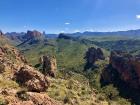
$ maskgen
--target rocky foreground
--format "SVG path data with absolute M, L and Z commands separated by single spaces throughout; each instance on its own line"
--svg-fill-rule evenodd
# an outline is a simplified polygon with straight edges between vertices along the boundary
M 41 68 L 42 72 L 29 65 L 27 61 L 20 51 L 19 51 L 14 47 L 8 44 L 7 43 L 8 39 L 5 39 L 5 37 L 1 32 L 0 40 L 4 42 L 0 45 L 0 102 L 4 105 L 64 105 L 62 104 L 75 105 L 77 104 L 82 105 L 88 104 L 101 105 L 108 105 L 108 102 L 103 99 L 101 100 L 98 99 L 99 95 L 96 94 L 96 91 L 91 90 L 89 84 L 87 85 L 86 86 L 75 80 L 70 80 L 51 78 L 56 76 L 56 72 L 57 66 L 55 57 L 51 57 L 47 55 L 40 57 L 39 64 Z M 51 96 L 55 93 L 54 97 Z M 64 98 L 65 99 L 61 99 L 60 97 Z M 67 95 L 71 97 L 67 97 L 67 96 Z M 53 98 L 48 97 L 50 96 Z M 81 75 L 78 76 L 81 77 Z M 50 77 L 47 76 L 52 76 Z M 55 100 L 60 100 L 58 101 Z
M 15 105 L 59 105 L 60 103 L 49 97 L 46 93 L 46 91 L 49 85 L 49 80 L 48 82 L 47 76 L 44 75 L 31 66 L 28 65 L 26 60 L 22 54 L 17 50 L 13 47 L 9 45 L 5 45 L 0 47 L 0 82 L 1 80 L 0 87 L 0 98 L 4 104 Z

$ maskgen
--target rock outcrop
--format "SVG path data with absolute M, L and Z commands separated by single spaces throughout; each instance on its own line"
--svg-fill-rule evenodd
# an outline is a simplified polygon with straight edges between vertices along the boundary
M 89 69 L 94 67 L 95 62 L 98 60 L 104 60 L 105 58 L 102 50 L 100 49 L 102 48 L 97 48 L 97 49 L 93 47 L 91 47 L 91 49 L 90 47 L 86 53 L 85 57 L 84 58 L 86 61 L 85 70 Z
M 49 84 L 47 77 L 38 71 L 34 68 L 28 65 L 28 64 L 25 58 L 21 53 L 20 51 L 16 50 L 16 48 L 7 44 L 2 44 L 1 46 L 1 40 L 0 42 L 0 82 L 1 80 L 0 87 L 0 98 L 1 104 L 6 105 L 58 105 L 59 103 L 52 99 L 47 95 L 46 90 L 48 88 Z M 22 90 L 25 90 L 25 92 L 18 92 Z M 6 37 L 1 37 L 4 38 Z
M 27 34 L 25 35 L 26 39 L 30 39 L 39 38 L 42 36 L 42 33 L 38 32 L 40 31 L 33 30 L 35 31 L 27 31 Z
M 27 63 L 27 61 L 23 55 L 22 55 L 20 51 L 19 51 L 15 48 L 9 45 L 3 45 L 5 46 L 0 46 L 0 58 L 1 56 L 0 60 L 1 59 L 5 60 L 4 59 L 6 60 L 10 59 L 8 60 L 11 61 L 15 60 L 15 63 L 19 62 L 26 63 Z M 10 55 L 12 56 L 7 56 Z
M 55 75 L 57 68 L 56 58 L 53 56 L 46 55 L 42 57 L 40 57 L 40 64 L 42 65 L 43 73 L 44 74 L 54 77 L 55 77 Z
M 114 71 L 109 70 L 111 69 L 104 70 L 103 75 L 102 75 L 104 80 L 107 82 L 111 82 L 115 79 L 114 78 L 112 75 L 116 76 L 114 75 L 118 74 L 117 75 L 121 81 L 122 81 L 128 86 L 135 89 L 140 89 L 140 57 L 138 56 L 133 56 L 124 52 L 118 51 L 113 51 L 111 52 L 110 61 L 110 65 L 109 65 L 112 69 Z M 109 76 L 110 74 L 110 78 Z M 113 74 L 114 73 L 116 74 Z
M 46 77 L 36 70 L 35 71 L 32 67 L 25 65 L 27 66 L 21 67 L 21 69 L 15 73 L 15 78 L 18 83 L 23 86 L 27 87 L 28 90 L 34 92 L 41 92 L 46 91 L 47 87 L 48 89 L 49 83 Z

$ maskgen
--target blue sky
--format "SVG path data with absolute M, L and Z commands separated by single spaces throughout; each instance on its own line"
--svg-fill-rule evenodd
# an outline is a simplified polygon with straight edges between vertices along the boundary
M 5 32 L 10 31 L 17 31 L 17 32 L 36 29 L 40 31 L 46 31 L 46 33 L 52 33 L 67 32 L 88 31 L 112 31 L 121 30 L 136 29 L 140 28 L 140 0 L 0 0 L 0 29 L 4 31 Z

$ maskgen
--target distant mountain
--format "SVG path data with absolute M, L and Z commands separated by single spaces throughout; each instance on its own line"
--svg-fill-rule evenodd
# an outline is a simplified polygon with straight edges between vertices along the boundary
M 10 39 L 14 41 L 16 41 L 20 43 L 21 42 L 25 40 L 23 37 L 26 33 L 24 32 L 16 33 L 18 32 L 8 32 L 4 34 Z
M 79 32 L 70 34 L 68 35 L 72 36 L 103 36 L 112 35 L 116 35 L 123 36 L 121 35 L 126 36 L 140 36 L 140 29 L 136 29 L 138 30 L 131 30 L 125 31 L 121 31 L 107 32 L 92 32 L 86 31 L 82 33 Z
M 58 34 L 47 34 L 44 32 L 42 33 L 38 31 L 34 30 L 33 33 L 31 31 L 27 31 L 27 33 L 25 32 L 18 32 L 20 33 L 16 32 L 8 32 L 4 34 L 9 38 L 13 40 L 17 40 L 17 39 L 22 41 L 26 39 L 28 36 L 29 38 L 31 34 L 31 37 L 35 37 L 40 36 L 39 33 L 43 35 L 45 36 L 43 37 L 50 38 L 57 38 L 58 36 Z M 39 34 L 37 36 L 34 34 Z M 28 34 L 28 35 L 27 36 L 27 34 Z
M 94 32 L 86 31 L 82 33 L 81 32 L 71 33 L 65 33 L 65 35 L 76 37 L 93 36 L 125 36 L 130 37 L 135 36 L 133 37 L 140 36 L 140 29 L 138 29 L 136 30 L 121 31 L 107 32 Z M 28 39 L 29 38 L 37 38 L 39 36 L 44 36 L 46 38 L 55 38 L 59 37 L 59 34 L 47 34 L 44 32 L 42 33 L 38 31 L 34 30 L 35 31 L 27 31 L 27 33 L 23 32 L 19 33 L 15 32 L 10 32 L 6 33 L 6 36 L 11 39 L 14 40 L 18 41 L 22 41 L 22 42 Z
M 57 38 L 58 36 L 58 34 L 46 34 L 44 35 L 48 38 Z
M 40 32 L 35 30 L 31 31 L 28 30 L 27 33 L 23 32 L 20 33 L 14 32 L 9 33 L 9 32 L 5 34 L 8 38 L 14 41 L 16 41 L 20 43 L 20 42 L 24 42 L 31 39 L 40 39 L 44 37 L 44 35 Z

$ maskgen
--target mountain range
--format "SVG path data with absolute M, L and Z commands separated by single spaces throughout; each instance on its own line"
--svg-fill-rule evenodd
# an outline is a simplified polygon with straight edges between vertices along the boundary
M 70 33 L 66 33 L 67 35 L 75 37 L 88 36 L 113 36 L 111 35 L 116 36 L 124 36 L 129 37 L 127 36 L 131 37 L 134 36 L 132 37 L 140 36 L 140 29 L 136 29 L 138 30 L 134 30 L 120 31 L 106 32 L 92 32 L 88 31 L 82 32 Z M 22 36 L 23 36 L 27 33 L 25 32 L 18 32 L 20 33 L 14 32 L 9 32 L 5 33 L 7 36 L 13 39 L 16 38 L 20 39 L 21 37 Z M 45 37 L 50 38 L 54 38 L 58 37 L 59 34 L 51 34 L 41 33 L 44 34 Z

